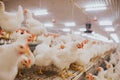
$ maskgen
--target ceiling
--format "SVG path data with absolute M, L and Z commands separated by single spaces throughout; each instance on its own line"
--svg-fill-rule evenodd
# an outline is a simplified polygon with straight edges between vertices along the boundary
M 96 32 L 108 37 L 111 37 L 108 35 L 112 32 L 108 32 L 104 31 L 104 27 L 110 27 L 108 26 L 100 26 L 98 23 L 99 21 L 104 20 L 108 20 L 112 21 L 112 25 L 111 26 L 115 27 L 116 30 L 115 31 L 119 36 L 120 34 L 120 4 L 120 0 L 18 0 L 1 0 L 5 2 L 6 10 L 9 11 L 16 11 L 18 7 L 18 5 L 22 5 L 24 9 L 25 8 L 30 9 L 32 11 L 34 11 L 36 9 L 47 9 L 49 13 L 48 15 L 40 16 L 33 16 L 41 22 L 44 23 L 48 22 L 52 22 L 52 21 L 54 18 L 56 22 L 54 23 L 55 27 L 51 28 L 49 28 L 50 31 L 62 33 L 64 33 L 60 30 L 65 27 L 64 24 L 66 22 L 73 21 L 77 24 L 76 25 L 75 27 L 71 27 L 72 31 L 78 31 L 79 28 L 84 27 L 85 27 L 85 24 L 89 22 L 90 23 L 92 23 L 92 29 Z M 91 4 L 97 4 L 95 5 L 101 4 L 99 3 L 104 4 L 107 6 L 107 9 L 102 11 L 85 11 L 85 6 Z M 93 21 L 94 17 L 98 18 L 97 19 L 97 21 Z M 120 35 L 119 38 L 120 40 Z

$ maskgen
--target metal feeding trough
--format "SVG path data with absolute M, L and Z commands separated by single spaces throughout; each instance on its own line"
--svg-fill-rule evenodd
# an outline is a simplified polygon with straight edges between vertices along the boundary
M 35 47 L 39 44 L 41 43 L 35 42 L 31 43 L 28 44 L 32 52 L 34 51 Z
M 29 46 L 32 52 L 34 51 L 35 47 L 39 44 L 41 43 L 39 42 L 32 42 L 27 44 L 29 45 Z M 11 44 L 13 42 L 15 41 L 2 39 L 0 37 L 0 45 L 9 44 Z

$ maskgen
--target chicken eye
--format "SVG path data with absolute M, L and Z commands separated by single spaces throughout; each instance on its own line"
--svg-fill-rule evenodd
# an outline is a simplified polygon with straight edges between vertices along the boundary
M 28 61 L 24 60 L 25 63 L 28 63 L 26 62 Z
M 23 32 L 20 33 L 23 34 Z
M 29 36 L 29 38 L 32 38 L 32 36 Z
M 19 47 L 22 49 L 25 47 L 21 46 Z
M 2 36 L 5 36 L 3 35 L 5 34 L 1 33 Z

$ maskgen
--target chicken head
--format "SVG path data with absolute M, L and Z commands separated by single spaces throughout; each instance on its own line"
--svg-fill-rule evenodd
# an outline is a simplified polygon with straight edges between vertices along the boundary
M 24 44 L 21 43 L 17 44 L 17 46 L 15 46 L 16 51 L 20 54 L 28 54 L 29 57 L 30 55 L 30 50 L 28 44 Z
M 24 67 L 29 68 L 31 67 L 31 60 L 27 57 L 25 57 L 21 62 L 21 63 Z

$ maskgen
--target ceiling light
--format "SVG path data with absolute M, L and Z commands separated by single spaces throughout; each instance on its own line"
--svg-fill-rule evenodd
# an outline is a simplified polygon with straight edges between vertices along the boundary
M 110 21 L 101 21 L 100 20 L 99 25 L 104 26 L 108 25 L 112 25 L 112 22 Z
M 86 28 L 80 28 L 79 31 L 86 31 Z
M 69 22 L 65 23 L 65 26 L 69 27 L 76 26 L 75 22 Z
M 85 8 L 97 7 L 102 7 L 107 5 L 104 4 L 93 4 L 85 6 Z
M 63 28 L 62 31 L 66 32 L 70 32 L 70 28 Z
M 101 10 L 106 10 L 106 7 L 98 7 L 94 8 L 87 8 L 84 10 L 88 11 L 92 11 Z
M 76 31 L 74 32 L 72 33 L 76 35 L 82 34 L 78 31 Z
M 47 27 L 53 27 L 54 26 L 53 23 L 44 23 L 44 26 Z
M 37 10 L 33 12 L 35 16 L 36 15 L 44 15 L 48 14 L 48 11 L 45 9 L 41 9 L 43 10 Z
M 116 30 L 112 27 L 109 27 L 105 28 L 105 31 L 114 31 Z
M 116 33 L 111 33 L 110 35 L 115 42 L 118 43 L 119 43 L 119 39 Z
M 95 4 L 97 5 L 93 4 L 95 5 L 89 5 L 85 6 L 85 10 L 87 11 L 91 11 L 100 10 L 106 10 L 107 8 L 105 4 Z

